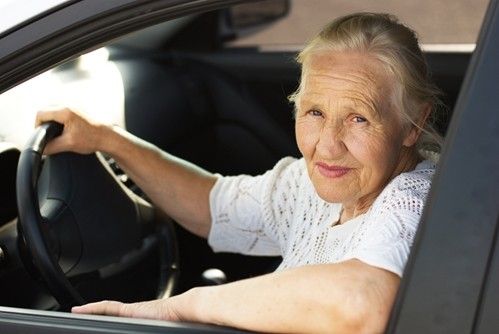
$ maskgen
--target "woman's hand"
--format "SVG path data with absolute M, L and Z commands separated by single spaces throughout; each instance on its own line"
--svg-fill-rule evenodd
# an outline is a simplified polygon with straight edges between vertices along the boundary
M 128 317 L 150 319 L 155 319 L 171 321 L 178 321 L 182 320 L 176 310 L 175 297 L 168 299 L 161 299 L 143 302 L 133 303 L 123 303 L 115 301 L 103 301 L 75 307 L 71 308 L 73 313 L 90 314 L 96 314 L 112 316 Z
M 104 137 L 106 126 L 90 121 L 78 113 L 67 108 L 56 110 L 47 110 L 38 112 L 36 119 L 35 125 L 38 126 L 42 123 L 50 121 L 54 121 L 64 125 L 64 129 L 61 136 L 55 138 L 47 144 L 44 153 L 48 155 L 66 151 L 71 151 L 82 154 L 89 154 L 102 149 L 100 144 L 105 142 Z
M 156 205 L 176 221 L 195 234 L 206 238 L 209 232 L 211 224 L 211 218 L 209 208 L 209 194 L 216 180 L 214 175 L 194 165 L 170 155 L 151 144 L 140 139 L 122 129 L 93 122 L 76 112 L 66 108 L 64 109 L 40 111 L 36 118 L 36 125 L 50 121 L 55 121 L 64 125 L 63 133 L 48 143 L 43 153 L 48 155 L 66 151 L 70 151 L 82 154 L 89 154 L 98 151 L 112 156 L 124 171 L 148 196 Z

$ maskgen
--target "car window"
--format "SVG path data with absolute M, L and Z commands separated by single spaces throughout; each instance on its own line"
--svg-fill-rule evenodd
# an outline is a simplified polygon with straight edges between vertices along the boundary
M 225 42 L 223 46 L 232 50 L 257 47 L 255 51 L 287 51 L 285 55 L 266 55 L 260 58 L 254 54 L 217 52 L 195 55 L 178 52 L 176 59 L 168 58 L 169 46 L 165 41 L 178 33 L 177 28 L 172 29 L 171 21 L 137 32 L 133 38 L 125 38 L 119 47 L 128 48 L 130 59 L 118 58 L 110 62 L 110 47 L 101 48 L 58 66 L 0 94 L 0 142 L 7 141 L 22 147 L 32 132 L 36 111 L 48 106 L 55 101 L 60 105 L 72 107 L 90 115 L 93 119 L 125 127 L 125 98 L 134 86 L 127 91 L 124 71 L 115 64 L 121 62 L 131 68 L 133 62 L 139 63 L 135 72 L 143 74 L 142 69 L 149 69 L 148 75 L 161 74 L 155 78 L 164 78 L 166 73 L 177 79 L 174 83 L 185 92 L 187 97 L 207 93 L 204 85 L 188 85 L 190 79 L 198 79 L 202 76 L 214 82 L 228 83 L 247 93 L 243 98 L 260 97 L 270 104 L 265 106 L 272 118 L 281 109 L 268 107 L 274 105 L 274 100 L 280 100 L 275 105 L 287 104 L 286 98 L 295 87 L 298 67 L 293 63 L 290 51 L 297 50 L 327 22 L 332 18 L 356 11 L 380 11 L 393 13 L 419 33 L 421 42 L 427 45 L 446 45 L 455 50 L 456 45 L 474 45 L 489 0 L 426 0 L 416 1 L 380 0 L 376 1 L 360 0 L 345 1 L 329 0 L 292 0 L 289 15 L 277 21 L 241 34 L 235 39 Z M 445 55 L 429 59 L 438 82 L 448 95 L 456 98 L 467 66 L 471 48 L 464 48 L 461 54 Z M 183 113 L 177 112 L 168 124 L 151 117 L 151 122 L 163 125 L 157 132 L 164 138 L 178 130 L 188 135 L 175 137 L 170 146 L 174 149 L 184 145 L 187 151 L 204 153 L 203 148 L 217 146 L 210 140 L 222 132 L 207 133 L 208 140 L 192 140 L 190 130 L 179 125 Z M 221 155 L 210 155 L 220 160 L 232 160 L 226 155 L 241 152 L 257 162 L 266 158 L 261 154 L 247 154 L 245 149 L 255 147 L 261 143 L 256 141 L 246 145 L 229 145 L 238 142 L 238 137 L 231 132 L 239 119 L 231 120 L 224 125 L 231 136 L 220 149 Z M 195 112 L 207 101 L 191 99 L 184 104 Z M 273 133 L 273 140 L 261 140 L 277 145 L 281 142 L 275 139 L 280 128 L 264 127 L 263 132 Z M 179 29 L 187 26 L 197 17 L 188 17 L 176 21 Z M 158 108 L 173 113 L 174 108 L 163 108 L 165 95 L 157 95 L 161 100 Z M 220 101 L 225 102 L 233 91 L 228 89 L 220 94 Z M 145 67 L 151 64 L 138 58 L 152 57 L 156 55 L 154 67 Z M 161 85 L 164 81 L 159 79 L 143 89 L 143 93 L 152 87 Z M 146 118 L 142 104 L 135 107 L 142 118 Z M 259 110 L 260 101 L 254 100 L 251 111 Z M 234 266 L 245 267 L 237 259 Z M 134 76 L 138 86 L 148 80 L 140 81 Z M 426 312 L 418 312 L 423 316 L 432 319 Z M 286 109 L 281 113 L 291 120 Z M 200 123 L 208 122 L 197 114 Z M 193 254 L 208 254 L 205 252 L 195 252 L 188 249 Z M 165 126 L 174 123 L 167 131 Z M 447 201 L 450 209 L 453 201 Z M 247 122 L 255 121 L 255 116 Z M 478 158 L 472 162 L 480 163 Z
M 74 109 L 104 123 L 125 127 L 124 112 L 124 92 L 121 74 L 115 63 L 109 60 L 109 51 L 108 47 L 103 47 L 57 66 L 1 94 L 0 95 L 0 142 L 4 141 L 22 148 L 32 132 L 37 111 L 42 109 L 60 106 L 66 106 Z M 116 43 L 120 48 L 143 49 L 154 49 L 196 17 L 196 15 L 189 15 L 164 22 L 129 34 Z M 0 9 L 9 5 L 0 3 Z
M 237 47 L 257 46 L 264 47 L 289 47 L 302 45 L 322 27 L 333 18 L 360 11 L 386 12 L 396 15 L 400 20 L 414 29 L 419 35 L 420 42 L 424 44 L 462 44 L 475 43 L 488 2 L 488 0 L 412 0 L 408 1 L 390 0 L 380 0 L 376 1 L 356 0 L 347 1 L 337 0 L 292 0 L 289 15 L 277 22 L 272 24 L 257 32 L 237 39 L 229 43 L 228 46 Z
M 33 78 L 0 95 L 0 141 L 8 141 L 21 149 L 33 130 L 36 112 L 42 109 L 54 107 L 54 103 L 63 106 L 68 106 L 90 115 L 94 118 L 108 123 L 123 126 L 123 106 L 124 102 L 123 87 L 120 73 L 114 64 L 108 61 L 108 52 L 106 48 L 101 48 L 55 68 Z

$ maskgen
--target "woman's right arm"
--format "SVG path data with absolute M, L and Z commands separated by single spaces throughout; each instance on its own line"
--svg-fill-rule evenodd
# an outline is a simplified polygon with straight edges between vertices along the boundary
M 44 154 L 52 154 L 65 151 L 71 151 L 83 154 L 87 154 L 99 151 L 110 155 L 133 181 L 144 191 L 155 204 L 172 218 L 194 234 L 206 238 L 210 230 L 211 222 L 209 203 L 209 194 L 216 180 L 215 176 L 197 166 L 162 151 L 157 147 L 138 138 L 120 128 L 94 123 L 80 115 L 68 109 L 61 110 L 42 111 L 37 114 L 36 125 L 53 120 L 64 125 L 63 133 L 48 144 L 45 150 Z

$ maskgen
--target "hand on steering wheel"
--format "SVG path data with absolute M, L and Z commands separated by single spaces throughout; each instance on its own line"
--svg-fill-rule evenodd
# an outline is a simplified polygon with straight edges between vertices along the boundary
M 54 122 L 42 123 L 35 131 L 19 159 L 17 175 L 17 200 L 19 216 L 20 231 L 34 267 L 63 310 L 85 302 L 66 277 L 97 271 L 101 268 L 114 264 L 131 252 L 140 250 L 144 238 L 155 231 L 151 226 L 155 219 L 152 206 L 136 196 L 119 181 L 100 154 L 83 155 L 72 153 L 57 154 L 46 158 L 42 163 L 42 153 L 49 142 L 62 133 L 61 141 L 51 147 L 52 153 L 64 148 L 77 149 L 81 152 L 92 152 L 96 146 L 94 141 L 79 147 L 74 146 L 71 136 L 64 137 L 64 133 L 79 135 L 92 128 L 83 118 L 74 113 L 72 118 L 65 122 L 74 128 L 65 133 L 61 124 Z M 174 235 L 171 231 L 164 233 L 169 249 L 168 254 L 160 265 L 167 273 L 161 273 L 165 280 L 164 285 L 171 286 L 176 277 L 177 255 Z M 92 138 L 92 132 L 84 134 L 86 138 Z M 49 114 L 42 114 L 37 122 Z
M 63 128 L 60 134 L 47 142 L 43 153 L 49 155 L 62 152 L 69 151 L 81 154 L 90 154 L 99 150 L 99 144 L 101 136 L 99 130 L 106 125 L 94 123 L 89 120 L 78 113 L 69 109 L 65 108 L 58 110 L 46 110 L 38 112 L 36 117 L 35 126 L 37 127 L 46 122 L 56 122 L 61 124 Z

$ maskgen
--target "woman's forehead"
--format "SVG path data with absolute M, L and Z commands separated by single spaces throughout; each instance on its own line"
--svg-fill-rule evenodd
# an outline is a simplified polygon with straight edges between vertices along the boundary
M 322 52 L 311 55 L 309 60 L 304 65 L 303 87 L 306 93 L 311 90 L 316 92 L 321 91 L 325 94 L 328 90 L 331 94 L 342 93 L 356 95 L 360 94 L 369 96 L 372 98 L 383 98 L 390 94 L 394 79 L 387 72 L 384 66 L 381 62 L 369 55 L 364 53 L 344 52 Z
M 375 116 L 383 118 L 388 110 L 394 110 L 396 95 L 396 81 L 394 77 L 380 61 L 369 55 L 364 53 L 340 52 L 323 52 L 311 56 L 309 60 L 304 64 L 302 81 L 299 99 L 299 108 L 308 108 L 312 106 L 323 108 L 351 108 L 356 109 L 360 107 Z

